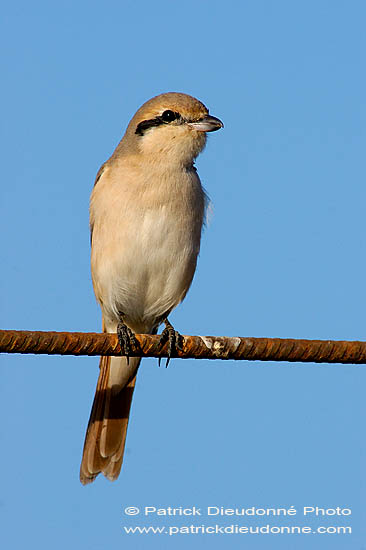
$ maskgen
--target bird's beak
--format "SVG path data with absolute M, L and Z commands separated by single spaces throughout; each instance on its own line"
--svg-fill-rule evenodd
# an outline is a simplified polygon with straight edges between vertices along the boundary
M 223 122 L 219 119 L 215 117 L 210 115 L 206 115 L 204 118 L 196 122 L 187 123 L 191 128 L 201 132 L 210 132 L 215 131 L 223 127 L 224 126 Z

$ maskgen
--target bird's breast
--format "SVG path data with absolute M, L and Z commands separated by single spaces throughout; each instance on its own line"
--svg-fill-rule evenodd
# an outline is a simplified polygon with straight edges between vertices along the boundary
M 128 179 L 107 173 L 105 178 L 101 178 L 95 188 L 91 199 L 91 219 L 93 223 L 92 254 L 92 273 L 95 293 L 102 306 L 104 316 L 116 320 L 120 312 L 124 314 L 126 322 L 136 330 L 151 329 L 156 320 L 175 307 L 184 297 L 189 288 L 195 271 L 205 207 L 205 196 L 198 177 L 194 171 L 181 170 L 177 173 L 164 173 L 156 174 L 152 171 L 143 178 Z

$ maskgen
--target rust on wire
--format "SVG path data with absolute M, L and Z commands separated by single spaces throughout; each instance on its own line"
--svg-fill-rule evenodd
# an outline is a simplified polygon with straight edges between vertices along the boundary
M 183 336 L 183 351 L 177 350 L 177 357 L 184 358 L 236 360 L 275 361 L 324 363 L 366 364 L 366 342 L 352 341 L 333 341 L 269 338 L 233 337 L 193 336 Z M 121 355 L 121 349 L 116 335 L 103 333 L 55 332 L 0 330 L 0 353 L 83 355 Z M 130 352 L 130 356 L 153 357 L 167 357 L 167 345 L 161 346 L 157 335 L 136 335 L 137 344 Z

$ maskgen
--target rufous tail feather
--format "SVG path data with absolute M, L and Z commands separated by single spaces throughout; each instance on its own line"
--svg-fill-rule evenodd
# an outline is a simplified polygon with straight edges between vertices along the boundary
M 85 440 L 80 471 L 80 480 L 83 485 L 93 482 L 98 474 L 102 473 L 111 481 L 116 480 L 120 472 L 123 459 L 127 429 L 137 371 L 141 358 L 129 358 L 128 367 L 126 357 L 105 357 L 100 358 L 100 371 L 94 400 L 88 425 Z M 112 360 L 114 369 L 126 367 L 134 373 L 124 387 L 112 386 L 110 382 Z

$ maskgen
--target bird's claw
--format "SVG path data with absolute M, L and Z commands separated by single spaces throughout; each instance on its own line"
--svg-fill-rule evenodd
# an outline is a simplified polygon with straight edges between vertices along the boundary
M 136 348 L 137 344 L 137 341 L 133 332 L 126 324 L 120 321 L 117 327 L 117 334 L 119 342 L 121 349 L 121 353 L 125 355 L 127 359 L 127 363 L 129 364 L 129 357 L 131 350 L 131 345 Z
M 168 341 L 168 355 L 166 365 L 167 368 L 170 361 L 170 358 L 174 356 L 177 350 L 183 351 L 183 338 L 180 333 L 175 330 L 168 320 L 164 320 L 166 326 L 161 335 L 159 342 L 162 347 Z M 161 359 L 159 356 L 158 362 L 160 368 Z

